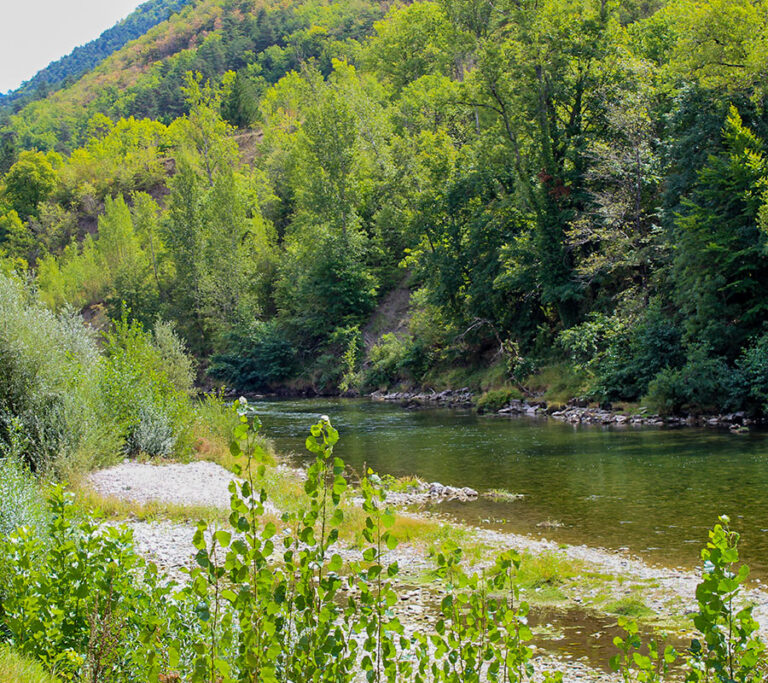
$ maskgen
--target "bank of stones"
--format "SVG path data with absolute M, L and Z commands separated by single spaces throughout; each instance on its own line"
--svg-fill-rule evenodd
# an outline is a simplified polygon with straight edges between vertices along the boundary
M 474 396 L 469 388 L 465 387 L 457 390 L 449 389 L 440 392 L 432 391 L 410 392 L 405 391 L 395 392 L 378 391 L 370 394 L 370 398 L 375 400 L 401 403 L 404 407 L 413 408 L 424 406 L 436 406 L 456 408 L 474 406 Z
M 544 401 L 514 399 L 496 413 L 500 415 L 536 417 L 548 417 L 573 424 L 672 427 L 692 426 L 728 429 L 736 433 L 748 431 L 751 426 L 765 424 L 765 420 L 750 417 L 742 411 L 724 414 L 697 416 L 666 416 L 650 413 L 644 408 L 633 414 L 627 414 L 604 407 L 590 407 L 585 401 L 571 400 L 566 406 L 549 404 Z M 475 406 L 474 394 L 467 387 L 456 390 L 449 389 L 439 392 L 430 390 L 417 392 L 401 391 L 397 392 L 377 391 L 368 396 L 373 400 L 399 403 L 406 408 L 430 407 L 469 408 Z
M 605 408 L 593 407 L 582 405 L 575 401 L 564 407 L 548 405 L 544 402 L 513 400 L 497 412 L 501 415 L 520 415 L 532 417 L 548 417 L 573 424 L 673 427 L 688 426 L 727 428 L 735 432 L 746 431 L 751 426 L 762 422 L 749 417 L 743 412 L 704 416 L 664 416 L 649 413 L 645 408 L 634 414 L 619 413 Z

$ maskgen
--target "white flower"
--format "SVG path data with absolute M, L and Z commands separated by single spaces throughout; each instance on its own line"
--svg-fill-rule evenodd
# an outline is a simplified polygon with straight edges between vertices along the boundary
M 240 396 L 238 400 L 240 404 L 244 406 L 247 405 L 248 401 L 247 400 L 244 396 Z
M 321 415 L 320 420 L 323 422 L 330 423 L 330 418 L 326 415 Z

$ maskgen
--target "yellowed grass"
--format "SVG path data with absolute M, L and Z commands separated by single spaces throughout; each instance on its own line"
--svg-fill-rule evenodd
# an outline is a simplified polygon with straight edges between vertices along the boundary
M 49 673 L 38 663 L 21 655 L 5 645 L 0 645 L 0 683 L 58 683 L 59 679 Z

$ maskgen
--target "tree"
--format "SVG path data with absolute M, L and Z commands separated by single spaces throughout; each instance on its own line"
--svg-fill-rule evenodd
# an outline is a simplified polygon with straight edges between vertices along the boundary
M 543 303 L 556 307 L 560 322 L 566 326 L 574 323 L 579 315 L 580 287 L 573 276 L 574 256 L 567 239 L 567 229 L 587 207 L 589 200 L 585 175 L 589 165 L 588 140 L 604 127 L 604 104 L 600 96 L 606 82 L 614 77 L 616 23 L 609 5 L 595 0 L 583 3 L 566 0 L 548 0 L 541 2 L 504 3 L 492 31 L 477 42 L 477 67 L 466 81 L 465 103 L 490 114 L 509 150 L 509 163 L 516 173 L 518 200 L 537 217 L 531 243 L 536 253 L 540 294 Z
M 62 159 L 58 154 L 52 153 L 45 154 L 41 152 L 24 151 L 20 153 L 18 161 L 11 166 L 3 181 L 4 185 L 2 196 L 11 209 L 16 211 L 19 217 L 24 220 L 37 216 L 38 206 L 54 192 L 57 182 L 56 170 L 62 165 Z
M 223 80 L 225 92 L 222 102 L 222 116 L 230 124 L 241 129 L 250 127 L 256 120 L 258 114 L 257 95 L 250 80 L 239 72 L 235 73 L 229 72 Z
M 758 224 L 758 217 L 768 183 L 768 165 L 763 142 L 745 126 L 737 110 L 732 106 L 723 127 L 723 152 L 711 156 L 676 222 L 674 270 L 677 302 L 685 318 L 687 341 L 705 344 L 714 353 L 734 358 L 748 335 L 768 320 L 768 302 L 764 294 L 768 285 L 768 237 Z

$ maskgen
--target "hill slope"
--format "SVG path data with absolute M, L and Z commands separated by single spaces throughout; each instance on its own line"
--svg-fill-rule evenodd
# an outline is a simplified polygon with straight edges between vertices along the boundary
M 212 379 L 259 391 L 280 387 L 342 393 L 398 383 L 488 387 L 495 384 L 552 390 L 547 400 L 583 395 L 602 403 L 646 401 L 657 412 L 768 413 L 768 94 L 764 80 L 768 35 L 743 28 L 768 25 L 768 0 L 734 0 L 723 7 L 694 1 L 604 3 L 599 0 L 545 0 L 498 6 L 484 0 L 449 0 L 389 6 L 372 0 L 197 0 L 99 64 L 75 83 L 10 115 L 0 144 L 0 223 L 0 268 L 34 269 L 41 294 L 54 307 L 76 306 L 96 319 L 130 314 L 151 328 L 159 316 L 173 321 Z M 408 290 L 392 293 L 408 274 Z
M 20 105 L 45 96 L 51 91 L 73 82 L 132 40 L 138 38 L 189 3 L 192 0 L 148 0 L 127 17 L 105 31 L 97 38 L 82 46 L 77 47 L 69 54 L 51 63 L 15 90 L 0 95 L 0 106 Z
M 110 56 L 69 86 L 25 106 L 12 116 L 5 129 L 15 140 L 17 148 L 68 152 L 84 142 L 88 120 L 97 112 L 116 118 L 131 116 L 156 118 L 166 123 L 187 112 L 187 107 L 182 90 L 187 72 L 199 72 L 207 79 L 217 79 L 227 71 L 247 71 L 248 87 L 273 84 L 290 69 L 299 69 L 303 63 L 316 58 L 324 74 L 330 71 L 332 58 L 355 50 L 356 42 L 372 32 L 374 21 L 382 17 L 385 11 L 379 3 L 362 0 L 346 0 L 342 2 L 291 0 L 284 2 L 265 2 L 261 0 L 198 0 Z M 5 170 L 0 158 L 0 171 Z M 350 47 L 338 48 L 348 42 Z

